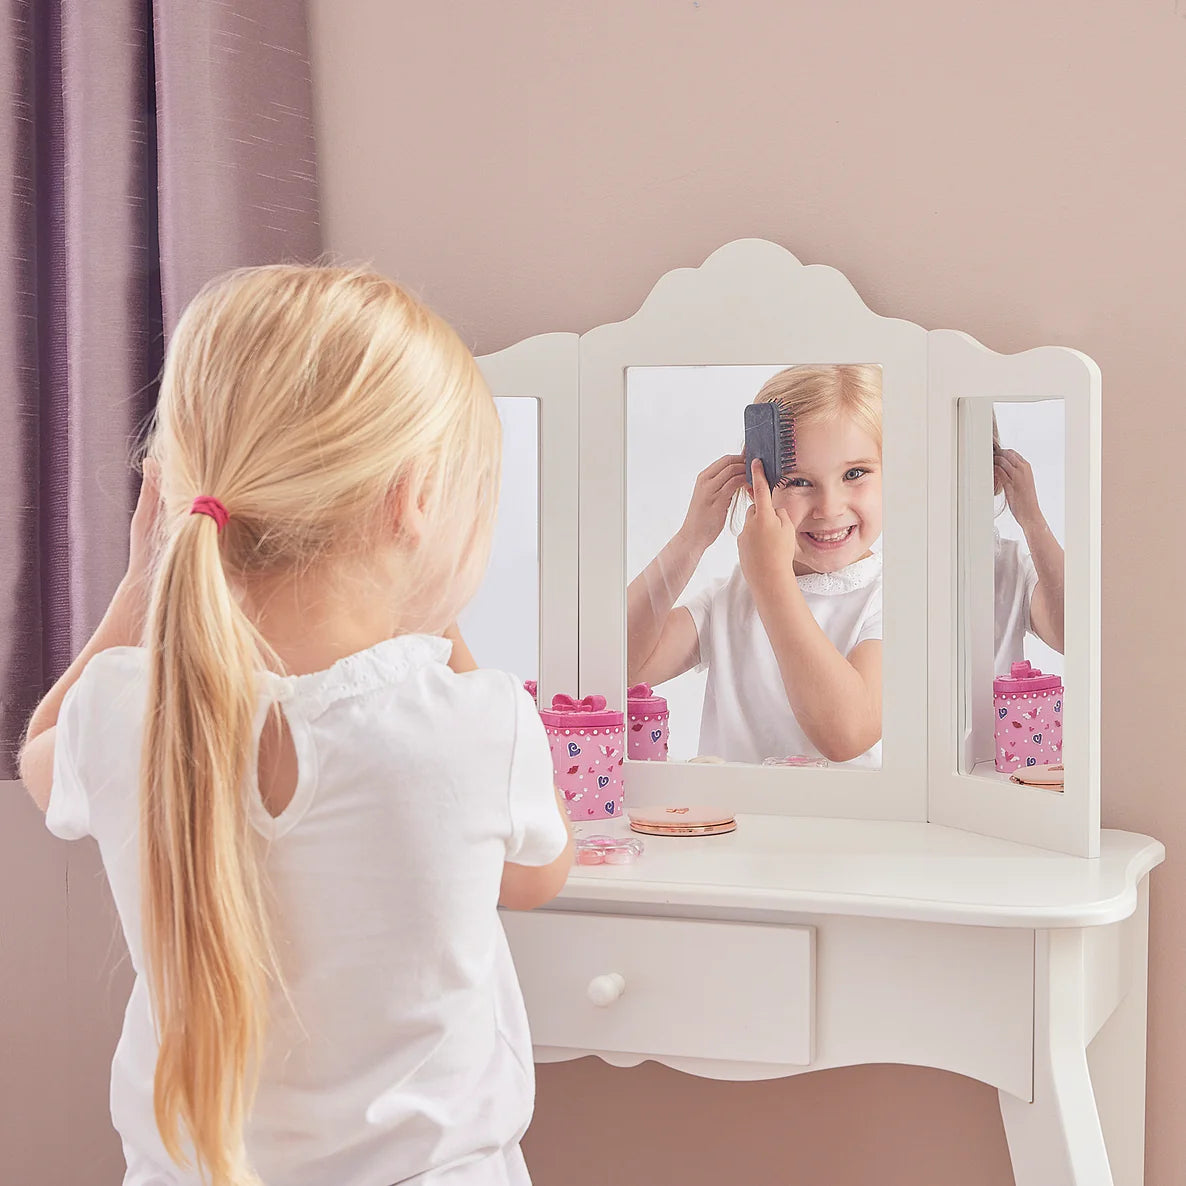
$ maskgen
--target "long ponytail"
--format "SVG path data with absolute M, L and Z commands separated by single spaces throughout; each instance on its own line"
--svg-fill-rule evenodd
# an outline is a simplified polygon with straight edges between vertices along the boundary
M 262 1051 L 271 960 L 259 867 L 243 789 L 247 758 L 252 751 L 257 649 L 252 629 L 229 589 L 220 554 L 216 523 L 205 515 L 192 515 L 179 526 L 161 562 L 149 623 L 151 712 L 146 727 L 141 785 L 141 863 L 144 937 L 160 1047 L 154 1086 L 155 1118 L 167 1152 L 184 1164 L 183 1137 L 188 1137 L 200 1168 L 214 1186 L 248 1186 L 259 1181 L 247 1165 L 243 1135 Z

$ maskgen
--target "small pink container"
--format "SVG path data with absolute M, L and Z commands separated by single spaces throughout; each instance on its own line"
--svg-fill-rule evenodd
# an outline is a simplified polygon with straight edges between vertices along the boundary
M 562 694 L 554 697 L 551 709 L 540 710 L 540 715 L 549 739 L 557 788 L 562 792 L 569 817 L 574 823 L 620 816 L 623 806 L 624 714 L 619 710 L 608 710 L 604 696 L 588 696 L 579 701 Z
M 627 691 L 628 739 L 628 757 L 635 761 L 666 761 L 668 756 L 669 720 L 668 704 L 665 698 L 654 694 L 650 686 L 646 684 L 637 684 Z
M 1060 676 L 1042 673 L 1025 661 L 1012 663 L 1010 676 L 995 678 L 993 686 L 996 715 L 995 730 L 995 767 L 998 772 L 1011 773 L 1026 767 L 1061 763 L 1063 747 L 1063 728 L 1062 715 L 1064 691 Z
M 538 688 L 537 681 L 533 680 L 528 680 L 524 682 L 524 688 L 535 702 L 538 710 Z

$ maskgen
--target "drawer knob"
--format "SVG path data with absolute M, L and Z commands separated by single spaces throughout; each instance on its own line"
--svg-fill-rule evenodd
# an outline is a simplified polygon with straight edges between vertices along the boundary
M 625 978 L 616 972 L 595 977 L 590 982 L 587 989 L 588 999 L 595 1005 L 599 1007 L 608 1007 L 621 997 L 625 989 Z

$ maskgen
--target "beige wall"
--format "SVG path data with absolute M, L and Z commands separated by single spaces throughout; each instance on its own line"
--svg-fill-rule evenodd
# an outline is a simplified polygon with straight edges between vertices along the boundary
M 1001 352 L 1063 342 L 1091 353 L 1105 374 L 1104 774 L 1106 823 L 1163 837 L 1172 858 L 1154 877 L 1148 1177 L 1151 1186 L 1180 1186 L 1186 1133 L 1180 1123 L 1186 1059 L 1183 868 L 1173 855 L 1186 830 L 1186 797 L 1158 759 L 1158 735 L 1186 711 L 1180 617 L 1186 568 L 1178 538 L 1186 484 L 1186 298 L 1186 23 L 1171 0 L 1001 0 L 991 5 L 908 0 L 895 4 L 777 0 L 625 0 L 392 3 L 388 0 L 312 0 L 314 70 L 327 244 L 345 257 L 367 258 L 424 293 L 482 353 L 545 330 L 581 330 L 632 314 L 656 278 L 734 238 L 757 234 L 845 272 L 876 311 L 967 331 Z M 1012 1181 L 994 1092 L 940 1072 L 891 1067 L 842 1070 L 766 1084 L 703 1083 L 654 1066 L 622 1071 L 591 1062 L 540 1069 L 537 1118 L 526 1147 L 539 1186 L 666 1182 L 910 1186 L 1004 1186 Z
M 877 311 L 968 331 L 1000 351 L 1059 341 L 1095 356 L 1105 375 L 1105 821 L 1160 835 L 1172 858 L 1154 877 L 1148 1184 L 1179 1186 L 1186 1154 L 1181 1112 L 1186 1076 L 1186 915 L 1178 908 L 1186 876 L 1175 852 L 1186 835 L 1186 797 L 1158 759 L 1160 731 L 1175 735 L 1186 701 L 1180 682 L 1184 423 L 1186 199 L 1186 23 L 1171 0 L 1000 0 L 993 5 L 904 0 L 897 4 L 776 0 L 506 0 L 490 3 L 312 0 L 327 239 L 343 255 L 369 258 L 425 293 L 483 353 L 544 330 L 580 330 L 632 313 L 658 275 L 739 236 L 760 235 L 844 271 Z M 706 1084 L 654 1066 L 622 1071 L 580 1063 L 540 1069 L 538 1118 L 526 1146 L 539 1186 L 826 1183 L 830 1186 L 1006 1186 L 1011 1180 L 993 1091 L 937 1072 L 887 1066 L 837 1071 L 766 1084 Z M 92 848 L 53 841 L 17 788 L 0 785 L 0 1180 L 23 1186 L 118 1186 L 120 1154 L 106 1118 L 107 1068 L 128 983 L 126 966 Z

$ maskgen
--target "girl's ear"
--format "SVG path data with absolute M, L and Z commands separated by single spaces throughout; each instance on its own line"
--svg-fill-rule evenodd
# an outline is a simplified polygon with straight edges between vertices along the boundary
M 417 475 L 408 474 L 401 477 L 389 493 L 387 501 L 388 519 L 395 537 L 402 542 L 416 548 L 423 540 L 426 529 L 425 505 L 427 492 L 423 480 Z

